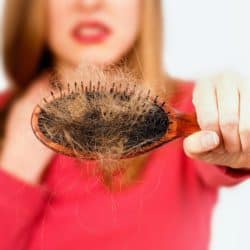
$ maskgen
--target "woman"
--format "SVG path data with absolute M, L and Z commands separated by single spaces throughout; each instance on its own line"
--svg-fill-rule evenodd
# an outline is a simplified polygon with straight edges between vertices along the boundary
M 23 249 L 35 250 L 40 249 L 145 249 L 173 249 L 177 250 L 186 249 L 204 250 L 208 248 L 211 212 L 216 200 L 218 187 L 222 185 L 233 185 L 248 178 L 250 165 L 248 153 L 250 149 L 248 137 L 250 129 L 247 100 L 250 95 L 250 89 L 246 81 L 233 74 L 224 74 L 200 81 L 193 90 L 193 84 L 186 84 L 164 76 L 161 58 L 161 17 L 160 1 L 140 0 L 115 1 L 87 0 L 35 0 L 31 1 L 7 0 L 6 11 L 4 53 L 5 66 L 12 83 L 11 93 L 3 94 L 1 98 L 2 116 L 2 136 L 0 160 L 1 169 L 0 174 L 0 250 Z M 144 82 L 162 95 L 172 94 L 170 103 L 182 111 L 191 112 L 195 110 L 202 130 L 186 138 L 183 145 L 183 140 L 177 140 L 142 157 L 136 158 L 129 162 L 127 171 L 122 178 L 123 189 L 119 192 L 112 192 L 95 176 L 91 175 L 87 169 L 94 163 L 84 162 L 80 164 L 72 158 L 61 155 L 56 155 L 35 139 L 30 127 L 30 116 L 34 107 L 49 89 L 48 70 L 51 66 L 61 68 L 66 73 L 84 60 L 97 65 L 119 64 L 125 57 L 132 70 L 142 74 Z

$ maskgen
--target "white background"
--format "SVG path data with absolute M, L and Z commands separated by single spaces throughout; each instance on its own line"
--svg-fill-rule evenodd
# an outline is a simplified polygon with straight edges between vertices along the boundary
M 243 74 L 249 76 L 250 72 L 250 1 L 244 0 L 163 0 L 164 5 L 165 31 L 165 48 L 164 59 L 166 67 L 172 75 L 184 78 L 194 78 L 203 74 L 218 72 L 226 68 L 230 68 Z M 250 224 L 250 180 L 238 186 L 228 189 L 222 189 L 220 195 L 220 201 L 217 206 L 214 215 L 212 226 L 212 237 L 211 250 L 250 250 L 250 234 L 249 230 Z M 6 86 L 1 67 L 0 68 L 0 90 Z M 2 10 L 3 0 L 0 0 L 0 10 Z

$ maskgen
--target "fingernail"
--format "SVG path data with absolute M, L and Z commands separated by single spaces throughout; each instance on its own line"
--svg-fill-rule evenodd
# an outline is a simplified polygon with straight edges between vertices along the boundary
M 208 132 L 208 133 L 203 135 L 201 139 L 201 144 L 204 148 L 209 149 L 209 148 L 213 148 L 219 144 L 219 139 L 218 135 L 214 132 Z

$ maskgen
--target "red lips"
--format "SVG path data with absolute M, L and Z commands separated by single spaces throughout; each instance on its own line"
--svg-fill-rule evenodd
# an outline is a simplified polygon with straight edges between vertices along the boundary
M 111 30 L 104 24 L 100 22 L 94 21 L 90 21 L 86 22 L 82 22 L 76 25 L 72 31 L 72 35 L 75 40 L 80 43 L 85 44 L 92 44 L 104 42 L 108 37 L 111 33 Z

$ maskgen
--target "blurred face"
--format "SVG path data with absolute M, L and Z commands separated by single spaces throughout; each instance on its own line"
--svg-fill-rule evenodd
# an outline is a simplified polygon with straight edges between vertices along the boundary
M 74 66 L 83 62 L 98 64 L 100 65 L 114 63 L 121 59 L 132 47 L 138 35 L 140 15 L 140 0 L 53 0 L 48 0 L 49 23 L 48 36 L 48 44 L 56 58 L 57 62 Z

